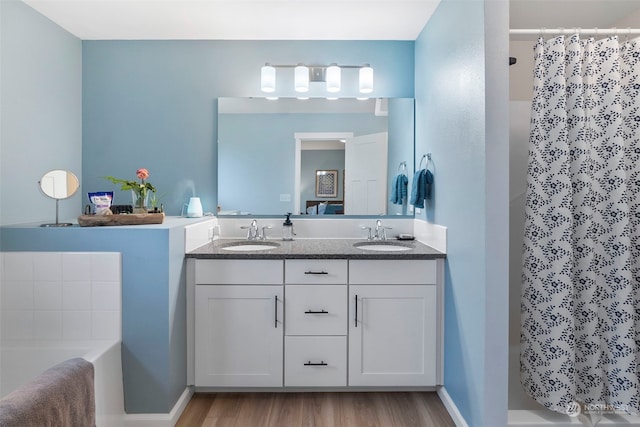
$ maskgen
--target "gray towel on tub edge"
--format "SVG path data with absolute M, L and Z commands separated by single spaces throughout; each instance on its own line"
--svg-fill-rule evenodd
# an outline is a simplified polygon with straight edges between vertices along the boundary
M 23 386 L 15 390 L 0 400 L 0 427 L 95 427 L 95 417 L 94 370 L 93 364 L 81 358 L 73 358 L 60 363 L 48 369 Z

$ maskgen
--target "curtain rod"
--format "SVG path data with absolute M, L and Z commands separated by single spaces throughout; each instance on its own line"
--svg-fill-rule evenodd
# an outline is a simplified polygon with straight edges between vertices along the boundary
M 640 29 L 622 28 L 612 28 L 608 29 L 590 28 L 586 29 L 582 28 L 540 28 L 536 29 L 509 29 L 509 35 L 549 35 L 553 34 L 566 35 L 572 35 L 578 33 L 584 35 L 640 35 Z

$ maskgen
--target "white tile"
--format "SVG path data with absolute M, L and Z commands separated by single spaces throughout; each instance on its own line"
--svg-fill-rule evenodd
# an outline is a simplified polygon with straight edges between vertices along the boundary
M 54 281 L 58 281 L 62 279 L 62 254 L 58 252 L 41 252 L 33 254 L 33 264 L 34 280 Z
M 15 281 L 5 280 L 3 288 L 4 292 L 3 299 L 3 309 L 18 310 L 32 310 L 34 307 L 34 285 L 32 281 Z
M 33 310 L 2 310 L 2 340 L 29 340 L 33 339 Z
M 119 282 L 92 282 L 92 304 L 91 306 L 92 310 L 121 310 L 121 288 Z
M 62 267 L 63 265 L 62 276 L 64 281 L 76 281 L 91 280 L 91 253 L 62 253 Z
M 6 252 L 4 258 L 4 268 L 5 280 L 33 280 L 33 267 L 32 252 Z
M 62 311 L 42 311 L 36 310 L 34 313 L 34 338 L 37 340 L 60 340 L 62 337 Z
M 91 340 L 91 311 L 62 311 L 62 334 L 64 340 Z
M 34 281 L 34 309 L 39 310 L 62 310 L 62 283 L 59 281 Z
M 79 281 L 75 282 L 63 282 L 62 287 L 62 306 L 63 310 L 91 310 L 91 282 L 87 281 Z
M 99 340 L 112 340 L 121 339 L 121 319 L 120 312 L 116 311 L 92 311 L 92 339 Z
M 121 257 L 120 253 L 93 253 L 91 256 L 91 278 L 95 281 L 121 281 Z

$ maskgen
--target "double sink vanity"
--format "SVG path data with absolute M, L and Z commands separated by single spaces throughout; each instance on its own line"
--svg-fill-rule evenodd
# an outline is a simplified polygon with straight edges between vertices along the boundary
M 188 378 L 197 390 L 306 388 L 311 389 L 401 389 L 432 388 L 442 383 L 443 291 L 443 253 L 415 240 L 312 239 L 269 240 L 218 239 L 187 253 L 187 293 L 190 324 Z

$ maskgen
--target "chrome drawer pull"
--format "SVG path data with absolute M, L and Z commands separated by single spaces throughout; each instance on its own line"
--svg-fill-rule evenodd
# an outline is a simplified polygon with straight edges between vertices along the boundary
M 329 273 L 325 271 L 312 271 L 310 270 L 303 273 L 306 275 L 326 275 Z
M 313 363 L 310 361 L 306 362 L 308 363 L 304 363 L 304 366 L 328 366 L 328 364 L 326 362 L 322 361 L 319 363 Z
M 304 312 L 306 313 L 304 314 L 329 314 L 328 312 L 324 310 L 319 311 L 315 311 L 309 310 Z

